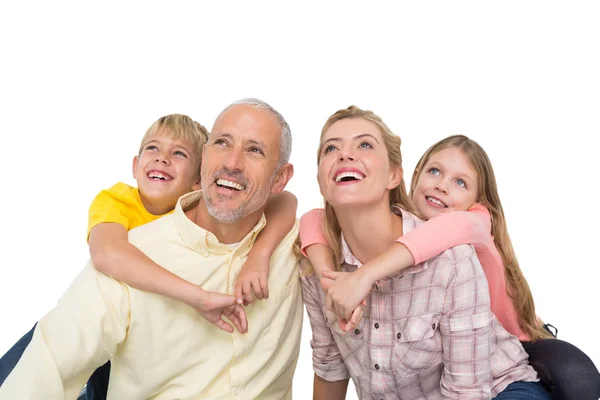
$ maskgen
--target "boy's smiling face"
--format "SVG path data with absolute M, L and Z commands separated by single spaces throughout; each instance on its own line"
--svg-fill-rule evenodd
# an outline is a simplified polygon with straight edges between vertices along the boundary
M 191 191 L 199 189 L 198 154 L 195 154 L 194 148 L 182 140 L 172 139 L 168 133 L 159 132 L 151 136 L 143 146 L 139 156 L 134 157 L 133 164 L 133 175 L 137 182 L 141 198 L 145 207 L 151 214 L 158 215 L 166 213 L 174 208 L 179 197 Z

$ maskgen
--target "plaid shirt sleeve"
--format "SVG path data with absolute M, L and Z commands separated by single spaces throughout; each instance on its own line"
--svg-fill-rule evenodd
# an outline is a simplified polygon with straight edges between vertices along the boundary
M 339 349 L 331 332 L 328 326 L 326 317 L 323 312 L 322 303 L 323 294 L 318 280 L 314 274 L 312 275 L 301 277 L 303 297 L 312 330 L 312 335 L 311 345 L 313 352 L 313 368 L 316 374 L 323 379 L 331 382 L 349 379 L 350 375 L 345 365 Z
M 490 305 L 487 281 L 478 259 L 470 246 L 460 246 L 452 249 L 452 258 L 442 257 L 438 262 L 448 262 L 454 264 L 453 269 L 455 273 L 451 276 L 440 322 L 440 329 L 443 342 L 443 358 L 444 368 L 442 373 L 441 388 L 443 397 L 450 399 L 491 399 L 492 374 L 490 363 L 491 351 L 492 315 L 489 309 Z

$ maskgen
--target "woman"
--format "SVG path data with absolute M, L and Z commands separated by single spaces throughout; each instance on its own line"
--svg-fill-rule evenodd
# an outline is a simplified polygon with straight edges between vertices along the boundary
M 459 245 L 434 258 L 404 270 L 402 274 L 379 282 L 369 295 L 362 320 L 355 330 L 346 334 L 338 325 L 336 316 L 327 310 L 324 295 L 317 276 L 304 269 L 302 280 L 304 298 L 313 331 L 313 361 L 315 372 L 314 391 L 315 399 L 344 399 L 348 381 L 352 377 L 360 398 L 411 399 L 457 398 L 467 395 L 471 398 L 549 399 L 549 395 L 537 381 L 537 374 L 527 363 L 527 355 L 518 341 L 504 330 L 490 311 L 489 294 L 485 276 L 471 247 Z M 325 233 L 334 251 L 335 262 L 345 271 L 353 271 L 386 250 L 402 234 L 411 230 L 422 222 L 412 214 L 402 175 L 400 141 L 374 113 L 351 106 L 332 115 L 323 127 L 318 157 L 319 168 L 318 181 L 326 203 Z

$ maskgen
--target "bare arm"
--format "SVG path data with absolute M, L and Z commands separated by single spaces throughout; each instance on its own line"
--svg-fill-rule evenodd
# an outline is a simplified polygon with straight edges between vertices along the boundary
M 229 332 L 233 331 L 232 327 L 221 318 L 222 313 L 228 316 L 236 326 L 241 333 L 245 332 L 247 328 L 246 317 L 243 310 L 236 308 L 234 296 L 211 292 L 208 292 L 165 269 L 153 261 L 136 247 L 129 243 L 127 231 L 123 225 L 115 223 L 101 223 L 92 228 L 89 239 L 90 252 L 93 266 L 99 271 L 137 289 L 158 294 L 184 303 L 194 308 L 206 319 L 220 328 Z
M 280 243 L 294 226 L 296 218 L 297 199 L 292 193 L 285 191 L 270 197 L 265 210 L 266 226 L 259 234 L 238 276 L 234 291 L 234 295 L 238 303 L 251 303 L 255 297 L 258 299 L 269 298 L 268 284 L 269 262 L 273 253 Z
M 314 376 L 313 400 L 344 400 L 346 396 L 347 388 L 349 380 L 345 379 L 340 381 L 331 382 L 323 379 L 316 374 Z

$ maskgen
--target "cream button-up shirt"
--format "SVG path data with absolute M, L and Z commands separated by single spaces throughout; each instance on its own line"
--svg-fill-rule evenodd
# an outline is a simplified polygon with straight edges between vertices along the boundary
M 303 311 L 297 264 L 292 250 L 298 231 L 298 222 L 277 248 L 271 259 L 269 277 L 269 299 L 257 301 L 246 307 L 249 329 L 247 334 L 227 333 L 210 324 L 189 306 L 162 296 L 137 290 L 96 271 L 89 262 L 60 300 L 57 306 L 40 320 L 35 330 L 33 338 L 16 367 L 0 389 L 0 399 L 75 399 L 93 371 L 108 360 L 112 363 L 108 399 L 290 399 L 292 395 L 292 379 L 299 353 Z M 214 235 L 191 222 L 183 212 L 198 204 L 202 193 L 198 191 L 181 197 L 174 213 L 130 231 L 128 240 L 158 264 L 206 290 L 233 294 L 235 279 L 257 235 L 265 224 L 264 216 L 235 248 L 220 243 Z

